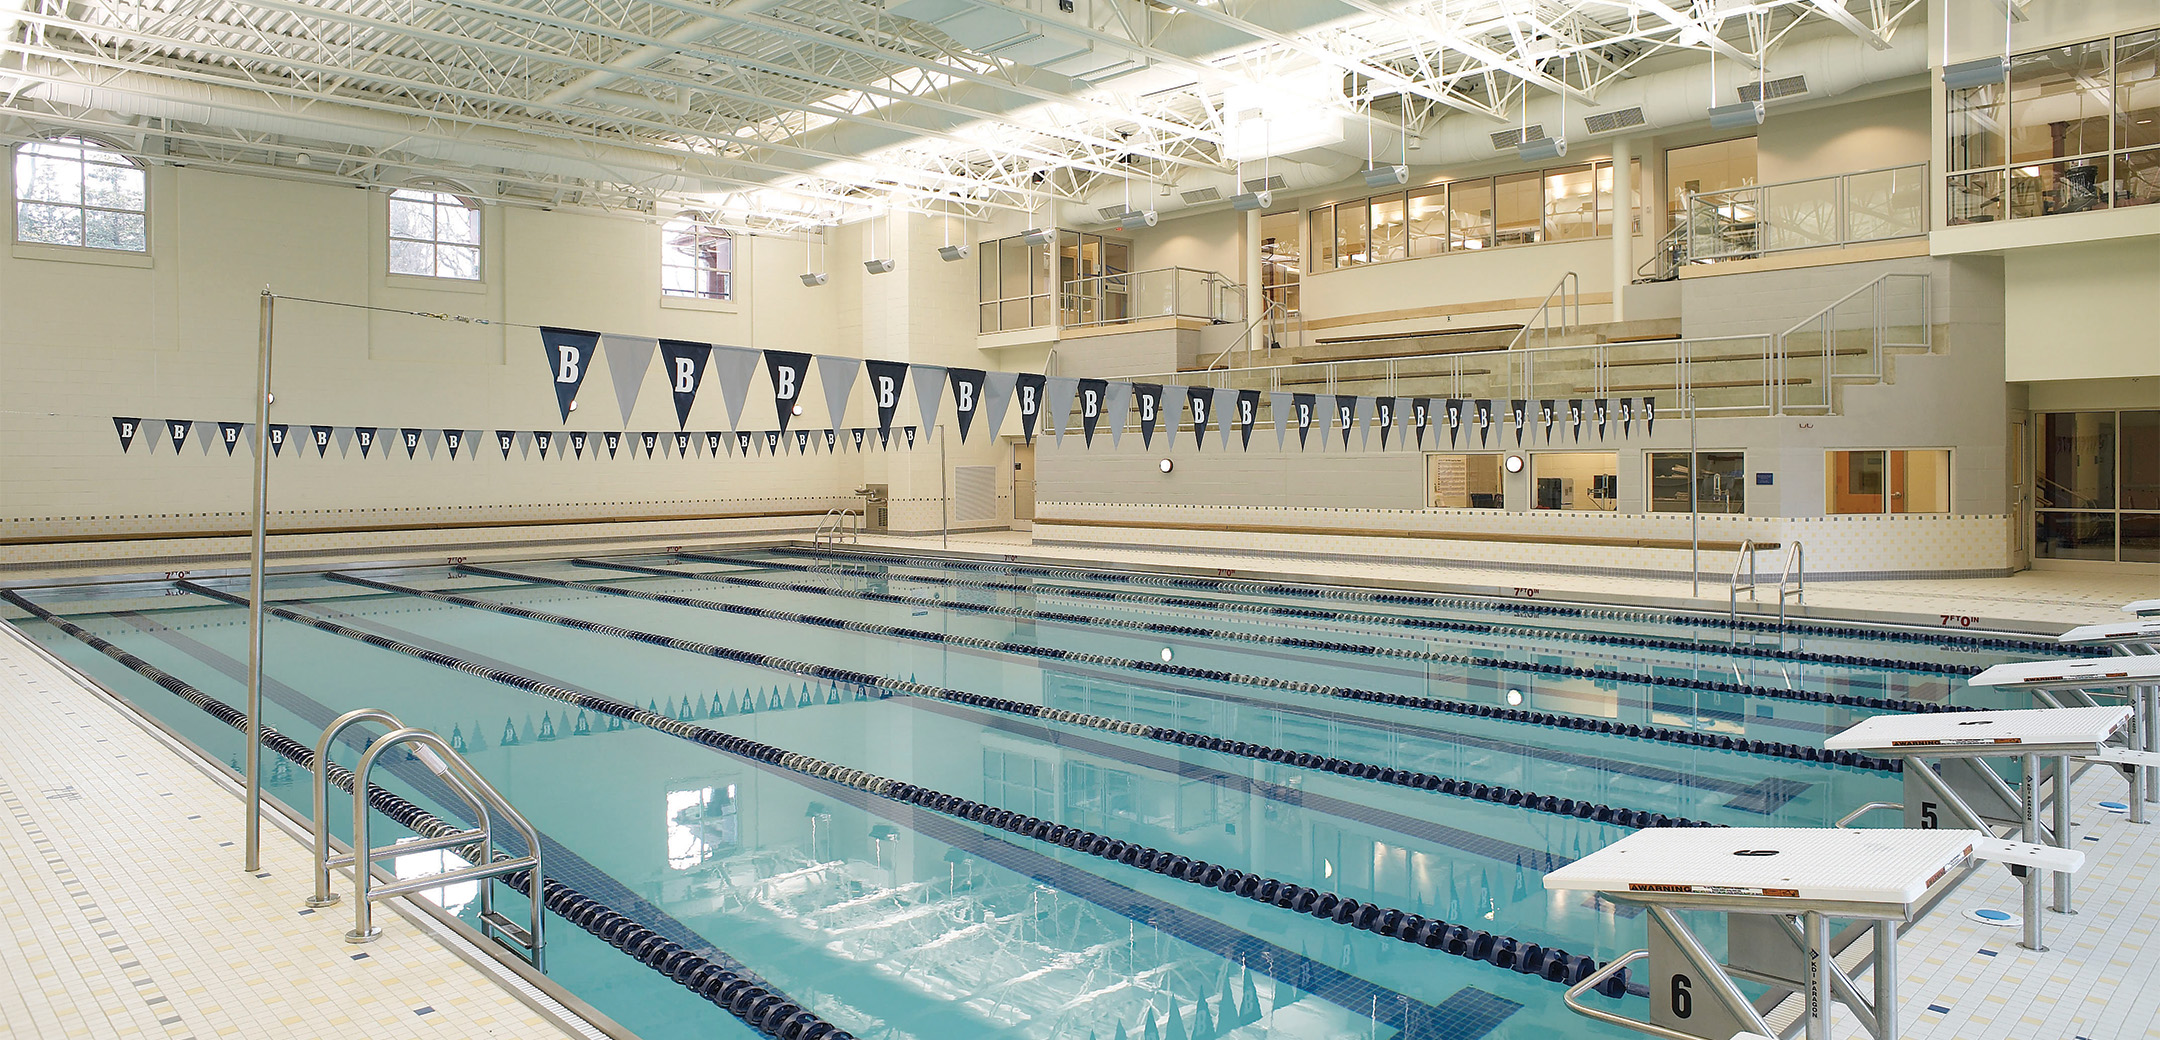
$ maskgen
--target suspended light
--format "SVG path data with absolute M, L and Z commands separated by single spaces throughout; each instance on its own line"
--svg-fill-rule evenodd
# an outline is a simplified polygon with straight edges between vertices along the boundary
M 1564 136 L 1523 141 L 1518 146 L 1518 154 L 1521 161 L 1532 162 L 1561 158 L 1566 155 L 1567 145 Z
M 1056 229 L 1052 227 L 1030 228 L 1023 232 L 1021 237 L 1026 244 L 1033 245 L 1045 245 L 1050 243 L 1055 239 Z
M 878 275 L 892 272 L 896 267 L 896 260 L 889 259 L 879 259 L 865 260 L 863 264 L 867 272 L 872 275 Z
M 1959 89 L 2001 83 L 2007 80 L 2009 72 L 2009 61 L 2006 56 L 1994 55 L 1987 57 L 1946 65 L 1942 69 L 1942 80 L 1946 88 Z
M 1708 111 L 1711 126 L 1716 129 L 1736 129 L 1762 125 L 1766 114 L 1764 104 L 1759 101 L 1712 107 Z
M 1406 165 L 1390 165 L 1369 168 L 1362 173 L 1367 187 L 1377 188 L 1405 184 L 1408 178 L 1408 169 Z
M 1136 230 L 1156 226 L 1158 218 L 1157 211 L 1150 209 L 1138 211 L 1129 211 L 1121 217 L 1119 223 L 1126 230 Z
M 1272 191 L 1263 190 L 1255 192 L 1248 192 L 1237 195 L 1231 197 L 1230 202 L 1234 210 L 1247 211 L 1262 209 L 1272 205 Z
M 962 260 L 967 258 L 969 254 L 969 246 L 962 244 L 958 245 L 944 245 L 939 248 L 939 254 L 943 260 L 949 262 Z
M 823 272 L 805 272 L 799 276 L 801 283 L 807 287 L 815 287 L 825 285 L 829 276 Z

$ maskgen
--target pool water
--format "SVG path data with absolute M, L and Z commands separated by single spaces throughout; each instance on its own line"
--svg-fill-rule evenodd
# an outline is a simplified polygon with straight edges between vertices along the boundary
M 1625 835 L 1628 825 L 1539 808 L 1536 795 L 1710 825 L 1826 826 L 1861 802 L 1896 799 L 1899 779 L 1883 769 L 1786 757 L 1873 713 L 1922 706 L 2009 707 L 1958 677 L 2030 653 L 1949 638 L 1897 639 L 1855 628 L 1775 636 L 1630 611 L 1597 618 L 1512 604 L 949 561 L 757 550 L 282 577 L 270 583 L 273 605 L 341 626 L 343 634 L 273 617 L 265 631 L 266 723 L 306 745 L 340 712 L 374 706 L 446 735 L 548 837 L 549 873 L 688 947 L 720 951 L 832 1023 L 861 1037 L 1501 1038 L 1626 1036 L 1565 1011 L 1561 984 L 1213 889 L 714 747 L 353 637 L 363 632 L 823 761 L 1179 856 L 1605 961 L 1642 944 L 1643 919 L 1625 907 L 1541 888 L 1541 874 Z M 32 601 L 229 705 L 244 704 L 245 584 L 146 582 L 36 589 Z M 588 1002 L 650 1040 L 759 1035 L 737 1019 L 567 922 L 549 926 L 549 973 Z M 243 738 L 193 705 L 55 627 L 0 606 L 31 637 L 219 759 L 238 764 Z M 375 782 L 458 821 L 425 774 L 395 761 Z M 1336 759 L 1336 768 L 1191 746 L 1172 732 Z M 271 794 L 305 811 L 309 778 L 267 756 Z M 1346 762 L 1450 781 L 1439 791 L 1345 773 Z M 440 890 L 438 901 L 471 915 L 475 886 Z M 1675 733 L 1733 736 L 1738 751 L 1678 742 Z M 1584 718 L 1638 728 L 1639 737 L 1578 728 Z M 427 854 L 396 859 L 401 874 L 436 866 Z M 1641 1000 L 1590 997 L 1639 1016 Z M 378 819 L 376 842 L 405 832 Z

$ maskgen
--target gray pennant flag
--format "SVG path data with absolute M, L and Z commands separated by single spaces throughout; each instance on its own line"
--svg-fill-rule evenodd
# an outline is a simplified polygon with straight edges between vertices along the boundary
M 1361 432 L 1360 449 L 1369 449 L 1373 422 L 1375 415 L 1375 399 L 1371 397 L 1357 397 L 1352 414 Z
M 354 427 L 340 426 L 334 428 L 333 434 L 342 458 L 348 456 L 351 442 L 354 436 Z
M 1067 428 L 1078 387 L 1078 379 L 1073 377 L 1047 377 L 1045 385 L 1046 402 L 1049 407 L 1049 416 L 1052 422 L 1051 429 L 1056 441 L 1061 444 Z
M 247 446 L 251 454 L 258 449 L 255 423 L 242 423 L 241 433 L 242 439 Z
M 984 398 L 979 405 L 981 429 L 989 436 L 998 437 L 1003 418 L 1013 394 L 1017 379 L 1017 373 L 993 371 L 986 374 L 983 392 Z
M 1104 396 L 1103 417 L 1109 425 L 1113 447 L 1118 445 L 1127 426 L 1130 413 L 1130 401 L 1132 393 L 1132 383 L 1112 380 L 1107 384 Z
M 147 453 L 154 455 L 159 444 L 163 442 L 165 431 L 165 425 L 162 420 L 154 419 L 148 419 L 141 428 L 141 433 L 146 438 L 147 446 Z
M 1219 444 L 1226 449 L 1234 426 L 1237 413 L 1237 404 L 1238 390 L 1231 388 L 1218 388 L 1214 391 L 1211 411 L 1219 428 Z
M 821 385 L 826 396 L 832 428 L 844 426 L 846 411 L 853 385 L 862 366 L 861 360 L 851 358 L 817 355 L 814 359 Z
M 441 440 L 441 431 L 434 429 L 423 430 L 423 438 L 426 448 L 431 460 L 436 458 L 438 446 Z
M 710 362 L 713 376 L 719 381 L 731 428 L 740 429 L 740 417 L 747 398 L 747 391 L 762 357 L 761 351 L 715 344 Z
M 655 338 L 608 333 L 602 337 L 601 347 L 612 379 L 623 423 L 628 424 L 658 345 Z
M 910 379 L 917 398 L 921 427 L 926 431 L 934 427 L 946 380 L 946 370 L 943 366 L 911 365 Z
M 530 458 L 532 443 L 532 433 L 528 431 L 517 431 L 516 436 L 516 445 L 521 458 Z
M 1286 445 L 1287 422 L 1293 407 L 1293 394 L 1284 392 L 1272 392 L 1268 395 L 1274 424 L 1278 437 L 1278 450 L 1283 449 Z

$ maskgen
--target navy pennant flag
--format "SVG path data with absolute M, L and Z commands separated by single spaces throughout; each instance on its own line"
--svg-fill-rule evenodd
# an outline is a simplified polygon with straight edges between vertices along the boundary
M 271 424 L 268 428 L 268 439 L 274 456 L 282 455 L 282 449 L 286 442 L 289 430 L 288 424 Z
M 1152 384 L 1132 383 L 1134 400 L 1139 412 L 1139 418 L 1144 447 L 1151 447 L 1152 438 L 1159 416 L 1164 389 L 1161 384 Z
M 915 445 L 917 427 L 911 425 L 903 428 L 907 445 L 912 450 Z
M 879 430 L 879 439 L 881 449 L 890 450 L 890 428 Z
M 981 401 L 987 373 L 983 370 L 956 368 L 949 368 L 946 375 L 952 386 L 954 408 L 961 442 L 965 443 L 977 410 Z
M 1412 401 L 1412 423 L 1417 449 L 1422 450 L 1424 437 L 1431 424 L 1431 399 L 1420 397 Z
M 1395 397 L 1377 397 L 1375 401 L 1376 416 L 1375 421 L 1379 427 L 1381 445 L 1382 451 L 1386 450 L 1391 429 L 1394 424 L 1396 401 Z
M 837 430 L 829 428 L 823 431 L 826 451 L 830 454 L 836 453 L 837 437 Z
M 1346 450 L 1350 434 L 1355 424 L 1355 416 L 1357 404 L 1357 397 L 1337 394 L 1334 399 L 1335 408 L 1341 431 L 1343 445 Z
M 664 370 L 668 380 L 680 428 L 685 428 L 712 351 L 711 344 L 667 339 L 662 339 L 659 344 Z
M 1039 421 L 1045 388 L 1045 375 L 1034 373 L 1022 373 L 1015 376 L 1017 401 L 1024 442 L 1031 444 Z M 858 435 L 857 444 L 859 450 L 861 440 Z
M 905 363 L 879 360 L 866 360 L 864 364 L 869 376 L 869 386 L 877 414 L 878 428 L 882 438 L 888 438 L 906 381 L 908 367 Z
M 1568 399 L 1568 413 L 1572 428 L 1572 436 L 1574 440 L 1579 441 L 1584 417 L 1584 403 L 1582 399 Z
M 765 431 L 765 448 L 767 454 L 776 457 L 780 454 L 781 446 L 781 431 Z
M 1444 421 L 1449 433 L 1449 443 L 1452 448 L 1457 443 L 1465 402 L 1461 399 L 1445 399 Z
M 1493 418 L 1492 408 L 1493 402 L 1489 399 L 1475 399 L 1474 404 L 1474 421 L 1478 430 L 1481 446 L 1486 445 Z
M 705 431 L 705 445 L 708 456 L 717 459 L 723 454 L 724 435 L 719 431 Z
M 123 454 L 129 450 L 140 428 L 142 421 L 140 417 L 113 417 L 113 422 L 122 446 Z
M 417 429 L 405 428 L 400 430 L 401 439 L 407 451 L 409 460 L 415 458 L 422 439 L 422 431 Z
M 638 437 L 647 457 L 651 458 L 656 452 L 658 448 L 658 432 L 639 432 Z
M 456 459 L 464 441 L 464 430 L 445 430 L 443 432 L 444 442 L 452 459 Z M 272 438 L 274 445 L 282 442 L 282 429 L 273 427 Z
M 1081 379 L 1079 383 L 1078 396 L 1084 443 L 1090 447 L 1103 413 L 1107 382 L 1100 379 Z
M 802 429 L 794 430 L 796 441 L 796 450 L 798 454 L 807 455 L 810 449 L 810 440 L 809 431 Z
M 546 357 L 552 376 L 562 419 L 566 422 L 599 344 L 600 333 L 550 327 L 543 327 L 540 331 Z
M 193 425 L 191 420 L 168 419 L 165 423 L 168 434 L 174 446 L 176 455 L 184 445 Z
M 1256 421 L 1260 392 L 1256 390 L 1238 390 L 1236 402 L 1236 419 L 1242 440 L 1242 447 L 1249 452 L 1250 442 Z
M 1600 440 L 1604 439 L 1608 417 L 1608 399 L 1595 399 L 1593 403 L 1593 413 Z
M 1188 404 L 1192 417 L 1192 425 L 1195 436 L 1196 448 L 1204 448 L 1204 441 L 1208 428 L 1214 392 L 1212 388 L 1192 387 L 1187 389 Z
M 686 459 L 690 457 L 692 449 L 692 441 L 690 433 L 678 431 L 674 435 L 675 445 L 678 456 Z
M 737 446 L 742 457 L 747 458 L 751 457 L 753 450 L 753 442 L 751 432 L 741 431 L 736 434 Z
M 864 447 L 865 429 L 860 427 L 850 429 L 851 437 L 853 448 L 857 453 L 861 453 Z
M 1302 451 L 1308 446 L 1308 439 L 1316 416 L 1317 398 L 1314 394 L 1299 393 L 1291 395 L 1292 409 Z
M 1514 429 L 1517 446 L 1521 445 L 1527 420 L 1528 401 L 1524 399 L 1511 399 L 1510 404 L 1510 414 L 1514 425 Z
M 541 458 L 545 459 L 553 443 L 553 433 L 546 431 L 534 431 L 533 442 L 539 453 Z M 363 453 L 365 453 L 365 441 L 363 441 Z
M 354 434 L 364 458 L 368 457 L 378 429 L 374 427 L 354 427 Z M 545 452 L 544 446 L 541 451 Z
M 1540 403 L 1540 416 L 1543 427 L 1545 440 L 1550 444 L 1552 436 L 1552 429 L 1557 417 L 1557 400 L 1543 399 Z
M 774 395 L 779 427 L 783 433 L 787 430 L 790 419 L 799 405 L 800 395 L 811 359 L 808 353 L 765 350 L 764 355 Z
M 220 441 L 224 446 L 229 456 L 234 454 L 245 424 L 237 422 L 229 422 L 221 421 L 217 423 Z
M 1634 398 L 1620 398 L 1619 403 L 1619 414 L 1624 436 L 1631 435 L 1631 428 L 1633 417 Z
M 502 431 L 498 430 L 496 434 L 503 459 L 507 459 L 516 442 L 516 434 L 511 431 Z M 323 429 L 318 426 L 318 430 Z
M 1655 397 L 1643 397 L 1642 402 L 1642 417 L 1645 423 L 1646 435 L 1654 433 Z
M 575 456 L 581 459 L 588 440 L 587 433 L 583 431 L 573 431 L 568 434 L 569 441 Z
M 617 457 L 623 433 L 616 431 L 603 432 L 603 440 L 610 458 Z

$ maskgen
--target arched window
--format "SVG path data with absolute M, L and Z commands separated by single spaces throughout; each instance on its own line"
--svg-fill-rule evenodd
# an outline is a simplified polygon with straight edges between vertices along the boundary
M 732 299 L 733 237 L 728 231 L 707 223 L 697 214 L 684 214 L 666 223 L 661 231 L 662 295 L 719 300 Z
M 145 171 L 128 158 L 98 141 L 76 137 L 58 137 L 46 140 L 25 142 L 16 148 L 14 169 L 15 233 L 18 242 L 147 253 L 147 195 Z
M 481 276 L 480 211 L 475 204 L 455 194 L 428 188 L 401 188 L 389 195 L 389 272 L 393 274 L 478 281 Z

